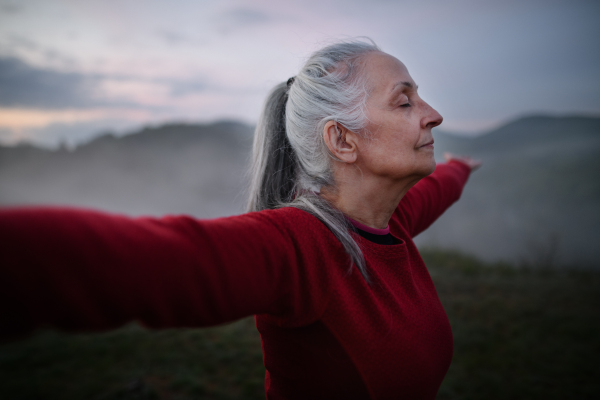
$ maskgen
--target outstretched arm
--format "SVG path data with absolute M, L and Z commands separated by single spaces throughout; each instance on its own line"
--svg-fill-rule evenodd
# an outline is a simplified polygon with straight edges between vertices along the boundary
M 444 153 L 447 163 L 437 165 L 435 171 L 430 175 L 424 178 L 408 191 L 401 201 L 394 214 L 408 230 L 413 238 L 425 230 L 455 202 L 459 199 L 470 173 L 481 166 L 481 162 L 464 156 L 457 156 L 449 153 Z
M 213 220 L 197 220 L 184 216 L 157 218 L 132 218 L 85 210 L 50 208 L 12 209 L 0 211 L 0 334 L 4 336 L 24 333 L 38 326 L 49 325 L 66 330 L 98 330 L 114 328 L 133 320 L 138 320 L 150 327 L 186 327 L 215 325 L 258 313 L 281 314 L 293 305 L 289 288 L 297 278 L 296 244 L 288 232 L 280 211 L 272 210 Z

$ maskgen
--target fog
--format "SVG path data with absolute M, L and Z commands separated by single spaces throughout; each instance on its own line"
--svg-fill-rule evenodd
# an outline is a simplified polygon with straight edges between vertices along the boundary
M 597 267 L 600 248 L 596 243 L 600 235 L 600 119 L 580 117 L 552 117 L 538 116 L 519 119 L 477 138 L 467 138 L 439 131 L 434 132 L 437 160 L 446 151 L 471 155 L 483 159 L 483 167 L 472 175 L 460 200 L 428 230 L 415 239 L 418 245 L 458 249 L 486 260 L 553 265 Z M 189 214 L 198 218 L 212 218 L 238 214 L 244 211 L 245 193 L 253 127 L 232 121 L 208 125 L 174 124 L 151 128 L 120 138 L 107 135 L 73 150 L 61 149 L 53 151 L 26 146 L 0 148 L 0 204 L 5 206 L 24 205 L 64 205 L 93 208 L 136 216 L 141 215 Z

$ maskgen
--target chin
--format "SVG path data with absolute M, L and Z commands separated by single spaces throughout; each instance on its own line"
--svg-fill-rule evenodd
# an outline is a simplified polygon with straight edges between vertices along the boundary
M 420 175 L 424 177 L 429 175 L 433 173 L 436 167 L 436 163 L 434 158 L 432 156 L 431 159 L 421 165 L 419 169 L 419 175 Z
M 435 160 L 432 160 L 432 162 L 430 166 L 429 170 L 430 171 L 426 174 L 429 175 L 434 172 L 436 168 L 436 164 Z

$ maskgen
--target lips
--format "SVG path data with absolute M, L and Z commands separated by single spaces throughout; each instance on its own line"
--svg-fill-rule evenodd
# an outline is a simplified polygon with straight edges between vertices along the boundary
M 426 147 L 433 147 L 434 142 L 433 138 L 432 140 L 428 142 L 421 146 L 420 146 L 421 148 Z

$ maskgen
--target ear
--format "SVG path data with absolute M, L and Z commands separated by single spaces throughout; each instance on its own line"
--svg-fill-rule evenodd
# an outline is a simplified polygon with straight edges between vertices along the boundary
M 324 141 L 332 155 L 336 157 L 340 161 L 347 163 L 353 163 L 357 160 L 358 154 L 358 149 L 357 144 L 359 136 L 335 121 L 328 121 L 325 126 L 323 132 Z

